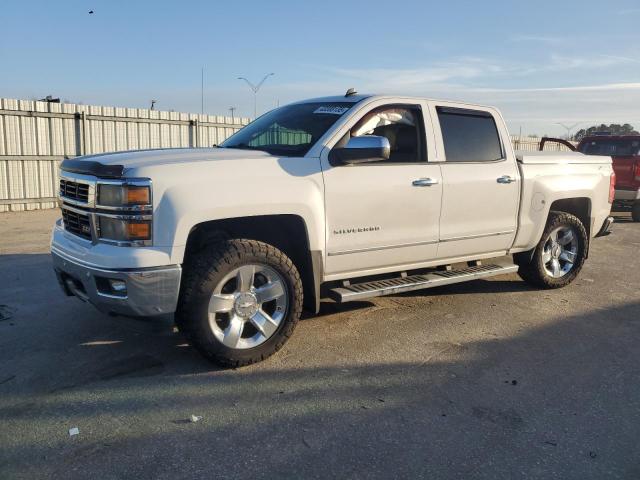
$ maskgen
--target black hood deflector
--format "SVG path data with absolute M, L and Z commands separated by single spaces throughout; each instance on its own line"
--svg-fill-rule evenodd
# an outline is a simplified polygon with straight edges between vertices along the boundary
M 122 178 L 124 171 L 124 165 L 106 165 L 96 161 L 72 159 L 64 159 L 60 168 L 68 172 L 89 175 L 104 178 Z

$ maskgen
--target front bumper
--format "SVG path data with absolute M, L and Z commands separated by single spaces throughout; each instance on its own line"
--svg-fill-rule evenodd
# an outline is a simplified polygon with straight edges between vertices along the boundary
M 75 296 L 94 305 L 99 311 L 129 316 L 152 316 L 176 312 L 181 276 L 181 267 L 176 265 L 148 268 L 124 269 L 104 269 L 78 261 L 58 250 L 52 247 L 53 266 L 61 286 L 66 294 Z M 110 288 L 113 280 L 125 283 L 126 290 L 115 291 Z

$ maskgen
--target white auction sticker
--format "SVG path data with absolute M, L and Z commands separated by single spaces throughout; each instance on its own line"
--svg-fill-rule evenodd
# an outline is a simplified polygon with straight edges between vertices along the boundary
M 317 114 L 330 114 L 341 115 L 346 112 L 349 108 L 350 107 L 328 106 L 322 106 L 318 108 L 312 113 Z

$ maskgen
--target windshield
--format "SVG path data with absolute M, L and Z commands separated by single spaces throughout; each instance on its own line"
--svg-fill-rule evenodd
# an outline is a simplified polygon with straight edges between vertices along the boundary
M 290 105 L 276 109 L 262 116 L 239 131 L 221 144 L 221 148 L 230 148 L 260 150 L 276 155 L 289 156 L 304 156 L 317 140 L 326 133 L 328 129 L 355 104 L 350 102 L 341 102 L 333 103 L 319 102 Z
M 640 137 L 635 138 L 625 139 L 618 139 L 602 138 L 585 141 L 579 148 L 579 152 L 589 155 L 616 156 L 635 156 L 640 155 Z

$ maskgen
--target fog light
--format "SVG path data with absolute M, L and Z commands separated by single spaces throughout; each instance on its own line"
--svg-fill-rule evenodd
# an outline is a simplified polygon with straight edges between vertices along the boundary
M 105 277 L 96 276 L 94 277 L 98 294 L 108 296 L 120 298 L 125 299 L 127 298 L 127 289 L 125 280 L 116 279 Z
M 127 287 L 126 289 L 126 284 L 123 280 L 118 280 L 110 279 L 109 281 L 111 290 L 115 293 L 119 294 L 123 294 L 126 295 Z

